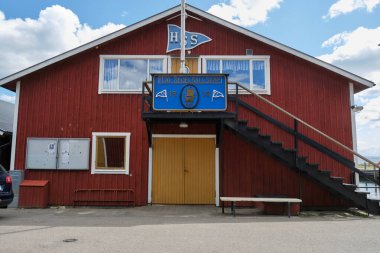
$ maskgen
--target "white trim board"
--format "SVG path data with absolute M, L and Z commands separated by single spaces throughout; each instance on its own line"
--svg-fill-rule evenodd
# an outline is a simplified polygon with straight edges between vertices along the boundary
M 219 147 L 216 147 L 215 154 L 215 204 L 218 208 L 220 204 L 219 191 L 220 186 L 219 179 L 219 171 L 220 165 L 219 151 L 220 153 Z
M 185 9 L 187 10 L 221 25 L 269 45 L 291 54 L 329 70 L 348 78 L 351 80 L 366 86 L 371 87 L 375 85 L 373 82 L 337 67 L 287 46 L 246 29 L 238 26 L 187 4 Z M 171 15 L 181 10 L 181 6 L 179 5 L 148 18 L 110 34 L 86 44 L 49 59 L 33 66 L 25 69 L 12 75 L 6 77 L 0 80 L 0 86 L 15 80 L 52 64 L 89 49 L 111 40 L 154 22 Z
M 19 107 L 20 91 L 20 87 L 21 81 L 18 81 L 16 85 L 16 90 L 15 105 L 14 109 L 13 128 L 12 139 L 11 154 L 10 169 L 11 171 L 15 170 L 15 166 L 16 148 L 17 137 L 18 117 Z
M 351 117 L 352 135 L 352 141 L 353 151 L 357 152 L 357 141 L 356 122 L 355 113 L 350 107 Z M 350 82 L 349 85 L 349 91 L 350 101 L 350 105 L 353 106 L 355 105 L 354 92 L 354 87 L 353 83 Z M 358 173 L 355 173 L 355 182 L 358 187 L 360 182 L 360 181 Z M 358 158 L 355 154 L 354 157 L 354 161 L 356 166 L 358 163 Z
M 149 147 L 148 162 L 148 202 L 149 204 L 152 203 L 152 177 L 153 169 L 152 171 L 153 161 L 153 152 L 152 147 Z

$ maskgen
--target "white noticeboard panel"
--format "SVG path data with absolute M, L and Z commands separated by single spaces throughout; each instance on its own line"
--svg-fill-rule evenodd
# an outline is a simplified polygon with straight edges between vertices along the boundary
M 60 139 L 58 145 L 58 158 L 57 169 L 83 170 L 87 170 L 89 167 L 89 159 L 90 139 Z
M 56 169 L 57 157 L 57 149 L 58 139 L 36 138 L 29 138 L 27 142 L 27 154 L 26 169 Z
M 57 170 L 55 169 L 70 170 L 89 170 L 89 159 L 90 139 L 72 138 L 73 139 L 51 138 L 28 138 L 27 142 L 26 169 L 50 169 Z

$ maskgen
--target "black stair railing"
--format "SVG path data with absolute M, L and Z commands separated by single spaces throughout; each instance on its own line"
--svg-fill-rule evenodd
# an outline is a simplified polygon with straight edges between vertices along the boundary
M 347 168 L 352 172 L 359 174 L 359 176 L 374 183 L 378 188 L 380 185 L 380 176 L 377 181 L 375 176 L 372 177 L 356 167 L 354 161 L 347 158 L 347 155 L 344 155 L 327 147 L 327 145 L 321 144 L 321 142 L 303 134 L 299 130 L 300 126 L 306 127 L 309 131 L 313 132 L 322 137 L 326 140 L 337 146 L 346 153 L 350 154 L 352 158 L 357 157 L 372 165 L 375 171 L 380 174 L 380 166 L 333 138 L 326 134 L 304 121 L 272 102 L 242 85 L 235 82 L 230 82 L 229 85 L 234 85 L 235 91 L 229 94 L 228 99 L 233 103 L 234 107 L 232 110 L 234 110 L 236 114 L 236 119 L 239 120 L 239 107 L 242 107 L 252 113 L 253 113 L 265 121 L 293 136 L 294 160 L 294 165 L 297 166 L 297 162 L 299 155 L 299 141 L 300 141 L 307 146 L 316 150 Z M 292 119 L 293 123 L 291 127 L 280 120 L 275 119 L 243 99 L 241 95 L 245 95 L 248 94 L 252 94 L 259 100 L 270 106 L 270 107 Z

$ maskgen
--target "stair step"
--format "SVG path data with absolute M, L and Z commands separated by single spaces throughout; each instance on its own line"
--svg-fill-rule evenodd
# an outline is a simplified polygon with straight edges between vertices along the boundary
M 314 169 L 318 169 L 319 168 L 319 164 L 313 163 L 307 163 L 307 166 L 313 168 Z
M 270 144 L 272 147 L 272 149 L 278 152 L 282 153 L 283 149 L 283 144 L 280 142 L 270 142 Z
M 282 147 L 283 143 L 281 142 L 272 142 L 273 145 Z
M 270 140 L 271 138 L 271 136 L 269 135 L 259 135 L 259 137 L 265 140 Z
M 342 185 L 353 190 L 355 190 L 357 187 L 357 185 L 353 184 L 342 183 L 344 184 Z
M 331 171 L 325 170 L 320 170 L 320 173 L 326 175 L 330 177 L 331 173 Z
M 238 120 L 238 125 L 242 126 L 246 126 L 248 124 L 248 120 Z
M 247 129 L 248 131 L 258 133 L 260 129 L 255 127 L 247 127 Z
M 365 194 L 366 195 L 370 194 L 370 192 L 360 191 L 356 190 L 355 192 L 359 194 L 363 194 L 364 195 Z
M 329 178 L 333 179 L 332 180 L 341 182 L 342 184 L 344 179 L 343 177 L 333 177 L 335 176 Z
M 284 148 L 284 150 L 283 148 L 284 152 L 293 154 L 297 151 L 294 149 L 290 149 Z
M 329 178 L 336 180 L 344 180 L 344 178 L 342 177 L 338 177 L 332 176 Z
M 305 166 L 307 163 L 307 161 L 306 157 L 300 156 L 299 158 L 298 156 L 297 164 L 300 166 Z

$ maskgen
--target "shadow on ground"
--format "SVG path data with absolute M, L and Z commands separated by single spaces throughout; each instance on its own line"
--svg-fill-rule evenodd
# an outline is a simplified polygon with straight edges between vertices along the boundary
M 224 223 L 274 222 L 288 222 L 325 220 L 323 221 L 336 220 L 369 219 L 367 217 L 356 215 L 351 212 L 302 212 L 300 216 L 294 216 L 289 218 L 285 215 L 278 215 L 278 216 L 262 214 L 259 210 L 252 208 L 237 209 L 237 217 L 232 217 L 229 208 L 223 215 L 221 208 L 213 206 L 193 206 L 189 205 L 185 206 L 169 205 L 155 205 L 151 206 L 118 208 L 70 207 L 53 207 L 46 209 L 16 209 L 12 208 L 0 210 L 0 225 L 23 226 L 59 226 L 114 227 L 123 227 L 143 225 L 180 224 Z

